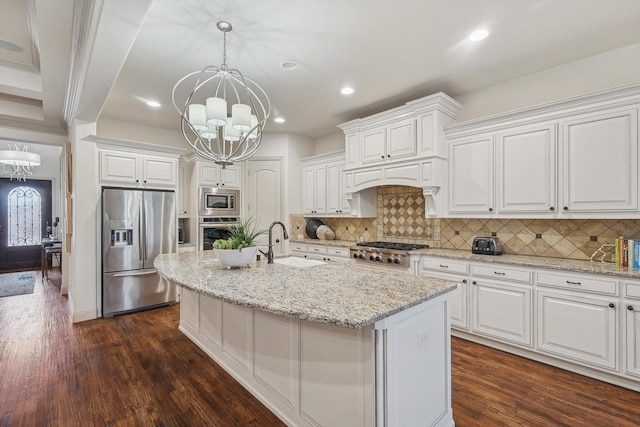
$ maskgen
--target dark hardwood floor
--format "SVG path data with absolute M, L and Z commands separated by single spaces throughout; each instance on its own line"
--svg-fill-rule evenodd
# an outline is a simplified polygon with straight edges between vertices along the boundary
M 283 426 L 277 418 L 177 330 L 179 311 L 177 306 L 75 324 L 70 323 L 67 297 L 60 296 L 60 273 L 51 273 L 49 283 L 37 282 L 34 294 L 0 298 L 0 427 L 29 426 L 225 426 Z M 640 394 L 466 341 L 454 338 L 452 342 L 453 411 L 457 427 L 475 426 L 640 426 Z

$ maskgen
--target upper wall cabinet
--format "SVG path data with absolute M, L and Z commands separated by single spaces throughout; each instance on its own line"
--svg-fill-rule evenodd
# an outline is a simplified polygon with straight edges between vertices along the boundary
M 178 167 L 178 189 L 177 193 L 178 207 L 178 214 L 179 218 L 188 218 L 190 210 L 190 180 L 189 165 L 181 162 Z
M 487 118 L 445 127 L 449 149 L 448 211 L 446 216 L 488 216 L 540 218 L 544 217 L 567 218 L 621 218 L 639 215 L 638 197 L 639 159 L 638 119 L 640 108 L 640 83 Z
M 446 147 L 443 126 L 453 122 L 458 111 L 462 108 L 460 104 L 445 94 L 442 92 L 409 102 L 402 106 L 364 118 L 354 120 L 338 126 L 345 132 L 346 162 L 345 170 L 349 170 L 355 168 L 382 165 L 411 159 L 416 160 L 436 156 L 446 157 Z
M 196 162 L 198 186 L 237 188 L 241 188 L 242 170 L 240 165 L 230 165 L 225 168 L 212 162 L 207 162 L 199 160 Z
M 303 212 L 305 216 L 342 216 L 351 215 L 351 209 L 345 195 L 343 181 L 343 170 L 345 166 L 345 152 L 340 152 L 317 156 L 302 160 L 303 171 Z
M 100 181 L 104 184 L 113 184 L 125 186 L 152 188 L 175 188 L 177 184 L 178 162 L 177 158 L 147 155 L 124 151 L 104 150 L 100 150 Z

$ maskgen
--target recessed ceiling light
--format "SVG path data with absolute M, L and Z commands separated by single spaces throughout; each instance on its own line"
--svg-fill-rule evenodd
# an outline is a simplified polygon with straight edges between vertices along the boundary
M 354 93 L 354 89 L 350 87 L 345 87 L 341 89 L 340 93 L 344 95 L 349 95 Z
M 161 104 L 155 101 L 147 101 L 147 105 L 151 107 L 156 108 L 161 107 Z
M 281 67 L 282 68 L 286 70 L 292 70 L 297 68 L 298 67 L 298 63 L 296 61 L 290 60 L 286 60 L 280 63 Z
M 284 123 L 286 120 L 282 117 L 278 117 L 274 118 L 274 120 L 276 123 Z
M 485 29 L 480 29 L 471 33 L 468 37 L 470 41 L 479 41 L 484 39 L 489 35 L 489 31 Z

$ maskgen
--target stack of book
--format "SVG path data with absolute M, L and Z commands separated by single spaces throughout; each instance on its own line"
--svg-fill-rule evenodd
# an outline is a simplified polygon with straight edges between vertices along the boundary
M 640 241 L 635 241 L 631 239 L 627 239 L 621 236 L 615 240 L 615 264 L 621 267 L 637 268 L 636 269 L 640 268 Z

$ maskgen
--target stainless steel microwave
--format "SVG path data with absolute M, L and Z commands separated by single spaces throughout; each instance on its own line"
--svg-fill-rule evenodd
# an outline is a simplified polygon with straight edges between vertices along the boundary
M 240 214 L 240 191 L 236 189 L 223 188 L 217 187 L 198 187 L 198 202 L 199 216 L 206 217 L 238 217 Z

